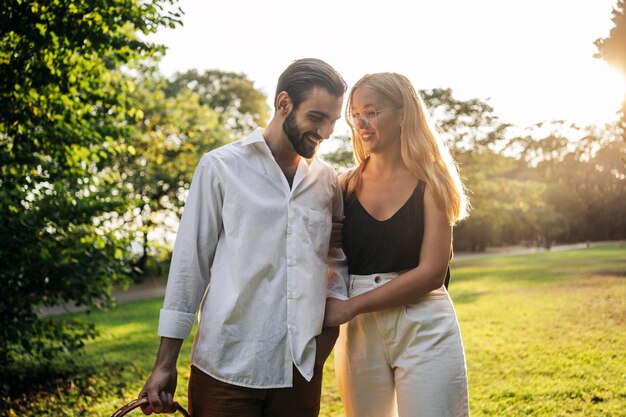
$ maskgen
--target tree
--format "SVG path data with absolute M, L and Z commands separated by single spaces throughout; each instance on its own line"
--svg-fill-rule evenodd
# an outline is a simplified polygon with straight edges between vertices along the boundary
M 624 157 L 624 143 L 620 140 L 618 131 L 615 127 L 601 128 L 592 127 L 582 128 L 561 123 L 551 124 L 552 130 L 541 129 L 543 135 L 531 134 L 525 137 L 512 139 L 511 143 L 518 145 L 523 143 L 519 157 L 528 163 L 528 178 L 544 184 L 546 188 L 542 195 L 542 205 L 535 209 L 541 217 L 541 234 L 556 241 L 567 242 L 616 239 L 626 236 L 622 219 L 626 217 L 623 201 L 626 197 L 626 171 L 620 159 Z
M 615 140 L 603 146 L 589 162 L 586 172 L 587 175 L 585 193 L 583 197 L 589 204 L 589 209 L 587 213 L 587 221 L 590 238 L 596 240 L 613 240 L 626 238 L 626 167 L 623 162 L 626 158 L 626 154 L 623 141 Z
M 243 74 L 216 70 L 208 70 L 201 74 L 195 70 L 191 70 L 184 73 L 175 75 L 168 88 L 168 95 L 175 96 L 181 89 L 188 88 L 200 95 L 200 104 L 206 105 L 218 114 L 220 124 L 224 126 L 231 134 L 231 139 L 237 139 L 248 134 L 258 126 L 264 125 L 269 117 L 269 109 L 266 96 L 254 87 L 254 83 Z
M 465 151 L 474 151 L 487 148 L 497 149 L 504 140 L 506 131 L 511 125 L 501 123 L 498 118 L 493 112 L 493 108 L 487 103 L 479 99 L 459 100 L 453 97 L 452 89 L 437 88 L 429 90 L 421 90 L 420 92 L 428 109 L 441 133 L 444 140 L 453 154 Z
M 319 156 L 332 165 L 337 172 L 340 173 L 347 171 L 355 165 L 351 137 L 348 135 L 338 135 L 330 139 L 329 145 L 333 147 L 332 149 Z
M 125 220 L 128 227 L 139 240 L 141 247 L 140 255 L 135 264 L 141 272 L 145 273 L 149 255 L 157 255 L 159 247 L 163 249 L 161 258 L 169 258 L 170 251 L 167 245 L 168 220 L 177 220 L 182 213 L 186 190 L 188 190 L 195 167 L 203 154 L 230 141 L 228 132 L 219 122 L 217 113 L 202 102 L 200 95 L 187 87 L 174 88 L 154 67 L 143 66 L 135 82 L 137 86 L 132 95 L 140 112 L 136 112 L 129 121 L 135 128 L 135 133 L 124 140 L 134 152 L 120 155 L 111 166 L 111 172 L 118 172 L 121 176 L 123 192 L 128 198 L 131 209 Z
M 472 204 L 471 215 L 455 228 L 455 248 L 459 250 L 482 251 L 487 247 L 515 243 L 525 240 L 533 240 L 537 237 L 539 229 L 538 220 L 533 210 L 542 204 L 540 197 L 545 185 L 525 177 L 525 166 L 523 162 L 487 149 L 475 152 L 463 152 L 458 155 L 457 161 L 462 168 L 461 172 L 466 186 L 469 190 L 469 197 Z
M 149 34 L 162 25 L 176 26 L 180 11 L 163 12 L 164 4 L 174 5 L 175 0 L 113 0 L 105 1 L 53 0 L 42 2 L 23 0 L 7 0 L 0 9 L 0 263 L 0 280 L 9 293 L 0 299 L 0 368 L 28 355 L 37 357 L 80 347 L 84 338 L 94 334 L 94 328 L 77 322 L 52 320 L 38 317 L 38 308 L 70 301 L 92 307 L 110 302 L 109 292 L 113 283 L 123 280 L 128 268 L 128 238 L 112 219 L 114 213 L 125 210 L 125 202 L 117 187 L 119 178 L 113 171 L 103 176 L 102 171 L 112 155 L 128 151 L 118 140 L 130 132 L 124 124 L 128 113 L 134 110 L 128 96 L 134 85 L 122 70 L 161 52 L 162 48 L 139 39 L 137 33 Z
M 615 26 L 611 29 L 607 38 L 598 38 L 594 43 L 598 51 L 593 57 L 603 59 L 610 65 L 618 69 L 626 75 L 626 2 L 623 0 L 619 0 L 612 12 L 612 21 Z M 621 121 L 620 126 L 624 140 L 626 141 L 626 96 L 619 112 Z

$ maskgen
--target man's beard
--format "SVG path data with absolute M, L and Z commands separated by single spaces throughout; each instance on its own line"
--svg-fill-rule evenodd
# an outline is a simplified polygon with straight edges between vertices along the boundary
M 302 133 L 298 127 L 294 111 L 291 111 L 283 123 L 283 130 L 296 153 L 305 158 L 311 158 L 315 153 L 318 145 L 322 138 L 316 133 L 312 131 Z M 310 140 L 313 139 L 318 142 L 314 143 Z

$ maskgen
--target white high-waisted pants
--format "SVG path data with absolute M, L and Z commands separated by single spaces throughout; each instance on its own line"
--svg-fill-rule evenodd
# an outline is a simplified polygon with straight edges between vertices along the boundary
M 452 303 L 444 286 L 406 306 L 364 314 L 341 326 L 340 335 L 335 348 L 335 371 L 340 394 L 347 417 L 469 417 L 468 392 L 465 357 L 460 332 Z M 350 275 L 350 297 L 361 294 L 386 283 L 396 277 L 397 273 L 365 275 Z

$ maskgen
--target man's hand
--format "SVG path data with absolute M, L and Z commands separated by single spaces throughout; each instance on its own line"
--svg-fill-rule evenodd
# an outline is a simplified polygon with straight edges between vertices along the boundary
M 316 337 L 316 352 L 315 365 L 318 367 L 323 366 L 326 360 L 330 354 L 334 346 L 336 340 L 339 334 L 339 327 L 326 327 L 328 328 L 323 328 L 321 333 Z
M 139 394 L 138 398 L 148 398 L 150 404 L 142 405 L 141 409 L 146 416 L 155 413 L 174 413 L 177 409 L 177 404 L 173 400 L 177 382 L 177 374 L 176 363 L 183 341 L 182 339 L 177 339 L 162 337 L 159 348 L 155 365 L 151 375 L 145 383 L 143 388 Z
M 330 239 L 330 243 L 329 250 L 336 249 L 342 249 L 342 236 L 343 222 L 346 216 L 341 216 L 337 217 L 332 217 L 332 226 Z
M 149 415 L 153 413 L 174 413 L 177 409 L 177 404 L 173 400 L 177 382 L 177 372 L 176 368 L 171 368 L 167 369 L 154 369 L 139 395 L 139 398 L 147 397 L 150 403 L 141 407 L 142 411 L 145 415 Z
M 138 397 L 140 398 L 147 397 L 149 400 L 149 404 L 140 406 L 142 411 L 146 416 L 155 413 L 173 413 L 177 411 L 177 403 L 173 400 L 177 382 L 177 372 L 176 368 L 169 368 L 167 369 L 154 369 L 151 375 L 146 382 Z

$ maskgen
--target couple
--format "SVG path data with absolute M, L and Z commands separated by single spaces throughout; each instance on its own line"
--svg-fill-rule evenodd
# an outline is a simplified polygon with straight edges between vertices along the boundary
M 256 416 L 316 417 L 319 412 L 323 365 L 335 344 L 336 375 L 347 416 L 468 416 L 467 382 L 464 353 L 454 310 L 444 285 L 451 253 L 452 225 L 466 214 L 466 201 L 456 166 L 432 128 L 422 100 L 406 77 L 392 73 L 366 75 L 349 91 L 346 115 L 352 131 L 357 167 L 339 179 L 332 168 L 314 156 L 320 142 L 330 136 L 341 112 L 346 85 L 342 77 L 326 63 L 317 59 L 301 59 L 291 64 L 279 78 L 274 103 L 276 111 L 268 126 L 243 139 L 207 153 L 196 168 L 177 236 L 158 330 L 161 340 L 154 369 L 139 396 L 149 398 L 143 414 L 175 411 L 176 363 L 183 340 L 190 334 L 199 307 L 200 320 L 194 344 L 188 402 L 193 417 Z M 343 250 L 331 246 L 331 216 L 345 215 L 342 232 Z

